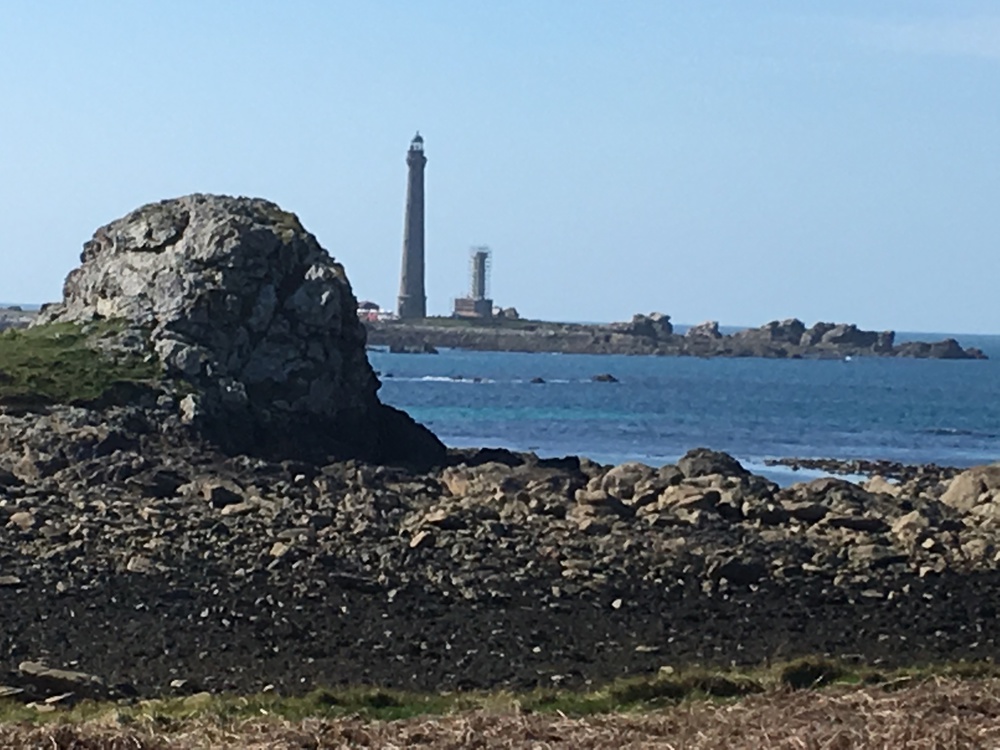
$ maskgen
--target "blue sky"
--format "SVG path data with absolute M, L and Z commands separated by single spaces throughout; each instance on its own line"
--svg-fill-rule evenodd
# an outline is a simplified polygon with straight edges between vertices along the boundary
M 416 128 L 425 136 L 427 153 L 427 288 L 430 312 L 444 314 L 467 287 L 468 247 L 485 243 L 493 249 L 492 296 L 529 317 L 564 320 L 623 320 L 637 312 L 664 311 L 677 321 L 756 325 L 779 317 L 856 322 L 865 327 L 1000 334 L 1000 6 L 993 2 L 746 2 L 642 0 L 258 1 L 6 0 L 0 17 L 0 300 L 38 302 L 55 299 L 85 240 L 100 226 L 149 201 L 198 191 L 261 196 L 295 212 L 333 255 L 344 262 L 357 295 L 392 307 L 398 292 L 406 148 Z

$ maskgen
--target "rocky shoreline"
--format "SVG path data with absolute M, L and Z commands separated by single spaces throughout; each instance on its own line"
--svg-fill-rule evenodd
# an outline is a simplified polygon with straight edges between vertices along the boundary
M 1000 646 L 1000 464 L 958 472 L 940 467 L 852 466 L 883 471 L 861 485 L 829 477 L 782 488 L 721 453 L 695 448 L 672 466 L 603 466 L 581 457 L 545 458 L 498 449 L 450 450 L 410 417 L 381 403 L 346 273 L 292 215 L 263 200 L 197 195 L 146 206 L 98 230 L 67 279 L 62 303 L 45 310 L 33 327 L 0 336 L 0 697 L 62 706 L 83 698 L 126 698 L 206 691 L 302 693 L 318 686 L 371 685 L 428 691 L 509 688 L 583 687 L 671 667 L 753 665 L 810 654 L 888 666 L 995 657 Z
M 963 348 L 954 338 L 935 342 L 895 342 L 895 332 L 864 331 L 851 324 L 818 323 L 809 328 L 797 319 L 777 321 L 731 334 L 721 334 L 718 322 L 711 321 L 690 328 L 683 335 L 675 334 L 668 315 L 655 313 L 651 315 L 635 315 L 632 322 L 588 325 L 500 319 L 492 321 L 458 321 L 447 319 L 365 321 L 369 344 L 407 352 L 448 348 L 485 351 L 539 352 L 714 357 L 756 357 L 778 359 L 839 359 L 863 356 L 946 359 L 987 359 L 987 355 L 975 347 Z

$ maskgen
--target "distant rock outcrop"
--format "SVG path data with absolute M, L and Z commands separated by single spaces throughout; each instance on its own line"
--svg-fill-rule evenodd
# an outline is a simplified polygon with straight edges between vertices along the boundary
M 188 383 L 189 391 L 179 402 L 184 419 L 228 450 L 300 457 L 332 455 L 376 460 L 429 462 L 445 454 L 441 442 L 405 414 L 379 403 L 376 393 L 380 385 L 365 355 L 365 330 L 356 316 L 356 301 L 343 268 L 319 244 L 294 215 L 265 200 L 204 195 L 194 195 L 147 205 L 101 228 L 84 247 L 81 266 L 67 276 L 62 303 L 44 309 L 38 323 L 123 319 L 129 322 L 133 333 L 118 340 L 125 347 L 150 346 L 169 376 Z
M 806 331 L 805 325 L 799 319 L 789 319 L 782 321 L 773 321 L 757 328 L 752 328 L 739 331 L 732 335 L 735 338 L 753 339 L 776 343 L 781 343 L 798 345 Z
M 657 339 L 669 337 L 673 334 L 673 327 L 670 321 L 670 316 L 659 312 L 654 312 L 648 315 L 640 314 L 634 314 L 631 322 L 622 326 L 621 330 L 626 333 Z
M 692 326 L 686 331 L 685 336 L 689 338 L 701 338 L 716 339 L 723 338 L 719 328 L 719 321 L 708 321 Z
M 930 343 L 924 342 L 905 342 L 894 347 L 894 356 L 920 358 L 949 359 L 987 359 L 986 355 L 979 349 L 974 347 L 964 348 L 954 339 L 950 338 L 937 342 Z
M 674 356 L 838 359 L 859 356 L 884 356 L 953 359 L 988 359 L 982 351 L 972 347 L 963 349 L 953 338 L 934 343 L 910 342 L 896 345 L 894 331 L 865 331 L 852 324 L 820 322 L 809 328 L 800 320 L 795 318 L 772 322 L 726 335 L 721 332 L 717 321 L 710 321 L 690 327 L 683 336 L 674 333 L 670 317 L 661 313 L 635 314 L 631 321 L 606 324 L 577 324 L 536 321 L 518 321 L 517 325 L 506 325 L 503 319 L 496 318 L 488 325 L 453 326 L 430 319 L 419 321 L 371 321 L 366 324 L 373 344 L 388 346 L 416 346 L 428 343 L 438 347 L 478 350 L 607 354 L 645 354 Z
M 35 313 L 25 311 L 19 306 L 15 305 L 2 308 L 0 308 L 0 331 L 11 329 L 18 329 L 28 327 L 34 319 Z
M 876 353 L 886 353 L 892 351 L 895 335 L 893 331 L 878 332 L 861 330 L 854 324 L 817 323 L 811 328 L 805 331 L 798 342 L 800 346 L 843 346 L 861 349 L 870 349 Z
M 800 319 L 793 318 L 781 321 L 773 321 L 757 328 L 744 329 L 732 335 L 735 340 L 783 345 L 791 355 L 838 350 L 843 350 L 847 353 L 889 354 L 893 352 L 894 331 L 879 332 L 862 330 L 853 324 L 819 322 L 808 329 Z

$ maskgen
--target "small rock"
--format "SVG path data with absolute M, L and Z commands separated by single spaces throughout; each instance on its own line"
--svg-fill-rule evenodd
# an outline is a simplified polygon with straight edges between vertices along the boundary
M 307 522 L 308 526 L 317 531 L 330 527 L 333 523 L 334 520 L 331 514 L 317 513 L 309 516 Z
M 184 478 L 176 472 L 160 468 L 154 470 L 143 476 L 129 480 L 129 484 L 135 486 L 146 497 L 161 499 L 172 497 L 185 482 Z
M 409 547 L 412 549 L 416 549 L 422 546 L 430 546 L 433 542 L 433 538 L 430 532 L 426 530 L 421 530 L 412 537 L 409 543 Z
M 278 532 L 276 538 L 281 541 L 290 542 L 301 539 L 306 539 L 311 540 L 315 538 L 315 530 L 311 527 L 291 527 Z
M 776 526 L 784 525 L 789 521 L 790 515 L 785 508 L 778 504 L 768 502 L 752 506 L 750 503 L 745 503 L 742 511 L 744 515 L 758 520 L 765 525 Z
M 182 423 L 187 424 L 193 423 L 202 413 L 202 409 L 198 400 L 194 394 L 188 394 L 180 401 L 179 408 L 179 412 Z
M 129 559 L 126 565 L 126 570 L 129 572 L 144 574 L 152 571 L 154 566 L 148 558 L 139 555 L 135 555 Z
M 993 544 L 986 540 L 982 539 L 972 539 L 965 542 L 961 545 L 962 552 L 966 559 L 975 562 L 984 562 L 995 555 L 995 549 Z
M 635 461 L 612 467 L 601 479 L 600 488 L 609 494 L 624 501 L 632 500 L 638 488 L 645 484 L 649 484 L 656 475 L 656 470 L 649 466 Z M 655 500 L 655 494 L 650 500 Z
M 173 693 L 180 695 L 188 695 L 200 692 L 197 684 L 187 679 L 179 678 L 173 680 L 169 683 L 169 687 Z
M 578 530 L 586 535 L 595 536 L 604 536 L 610 533 L 611 529 L 610 525 L 596 519 L 589 517 L 584 517 L 578 521 Z
M 891 526 L 891 530 L 894 535 L 901 537 L 914 537 L 926 531 L 930 525 L 929 520 L 918 511 L 912 511 L 895 520 Z
M 46 697 L 43 702 L 45 705 L 59 707 L 68 707 L 74 704 L 79 700 L 77 696 L 71 692 Z
M 850 561 L 859 567 L 863 566 L 873 570 L 883 569 L 893 565 L 904 564 L 909 560 L 909 556 L 897 552 L 895 548 L 877 544 L 859 544 L 849 548 L 848 554 Z
M 35 524 L 35 518 L 32 513 L 25 511 L 20 511 L 12 514 L 8 520 L 8 525 L 13 525 L 18 527 L 23 531 L 33 528 Z
M 902 494 L 902 488 L 898 485 L 891 482 L 881 475 L 874 475 L 863 486 L 869 492 L 877 494 L 883 494 L 898 497 Z
M 424 523 L 432 525 L 445 530 L 459 530 L 465 527 L 465 523 L 461 517 L 445 508 L 438 508 L 427 515 L 423 518 Z
M 243 495 L 239 487 L 232 482 L 211 480 L 203 483 L 201 489 L 202 496 L 215 508 L 223 508 L 230 505 L 234 505 L 242 503 L 244 499 Z
M 825 521 L 830 527 L 839 528 L 868 533 L 876 533 L 886 531 L 889 527 L 882 519 L 878 518 L 863 516 L 828 516 Z
M 220 510 L 220 515 L 224 517 L 247 514 L 255 510 L 254 504 L 244 501 L 233 504 L 226 505 Z
M 818 522 L 825 518 L 829 511 L 828 507 L 816 502 L 789 502 L 782 504 L 784 508 L 792 518 L 810 524 Z
M 730 583 L 739 586 L 752 584 L 757 582 L 766 575 L 767 569 L 762 563 L 755 561 L 743 561 L 733 558 L 715 565 L 711 571 L 712 578 L 716 580 L 724 578 Z
M 22 482 L 14 473 L 5 469 L 0 469 L 0 488 L 7 488 L 19 486 Z
M 83 672 L 51 668 L 37 662 L 26 661 L 19 664 L 18 670 L 25 681 L 43 692 L 57 694 L 70 692 L 82 697 L 92 698 L 103 697 L 107 692 L 103 682 L 99 678 Z

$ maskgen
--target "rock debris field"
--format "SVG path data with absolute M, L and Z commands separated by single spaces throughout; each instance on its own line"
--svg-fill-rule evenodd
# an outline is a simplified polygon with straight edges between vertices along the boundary
M 591 685 L 672 665 L 755 665 L 811 653 L 887 666 L 995 656 L 999 633 L 996 614 L 1000 585 L 996 564 L 998 466 L 969 471 L 947 481 L 920 474 L 900 485 L 876 478 L 865 487 L 827 478 L 782 489 L 745 471 L 728 456 L 701 450 L 659 470 L 636 464 L 606 467 L 575 459 L 545 461 L 502 451 L 452 453 L 449 466 L 421 473 L 345 461 L 324 465 L 225 456 L 175 439 L 146 421 L 155 413 L 134 406 L 99 412 L 62 406 L 44 417 L 0 417 L 0 653 L 11 672 L 7 684 L 36 696 L 39 681 L 16 671 L 25 661 L 99 676 L 87 691 L 149 695 L 188 690 L 257 692 L 269 685 L 291 692 L 326 686 L 365 684 L 423 690 Z

